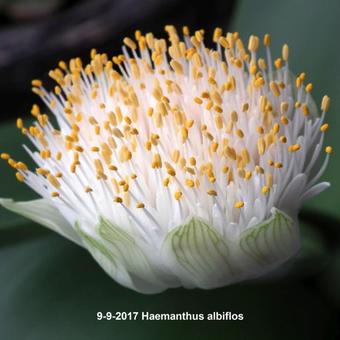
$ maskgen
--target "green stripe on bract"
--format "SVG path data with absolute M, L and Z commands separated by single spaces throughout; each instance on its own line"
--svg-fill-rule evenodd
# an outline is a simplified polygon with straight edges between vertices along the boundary
M 117 264 L 114 256 L 103 243 L 87 233 L 83 230 L 77 221 L 75 228 L 79 235 L 82 239 L 88 250 L 96 261 L 98 262 L 105 271 L 109 275 L 113 278 L 118 281 L 117 274 Z
M 99 233 L 96 237 L 89 235 L 77 222 L 76 229 L 78 233 L 82 238 L 83 242 L 93 257 L 109 276 L 122 285 L 142 293 L 155 293 L 165 289 L 163 286 L 161 288 L 154 283 L 145 283 L 145 281 L 138 278 L 131 271 L 131 265 L 122 258 L 123 249 L 125 249 L 126 254 L 131 254 L 131 244 L 135 241 L 125 232 L 116 227 L 117 230 L 113 231 L 116 237 L 117 243 L 113 247 L 111 242 L 107 242 Z M 102 219 L 95 229 L 98 231 L 107 229 L 110 224 Z M 126 243 L 130 243 L 130 247 L 126 247 Z
M 168 234 L 163 246 L 163 256 L 165 256 L 168 263 L 170 263 L 171 269 L 178 277 L 186 287 L 192 287 L 211 288 L 220 286 L 233 281 L 233 275 L 229 259 L 229 248 L 226 243 L 219 234 L 215 230 L 202 220 L 197 218 L 192 218 L 187 223 L 177 227 Z
M 163 275 L 156 269 L 155 265 L 151 265 L 151 264 L 145 253 L 137 243 L 133 237 L 121 228 L 118 227 L 109 221 L 101 217 L 98 228 L 99 234 L 106 242 L 118 263 L 125 268 L 129 275 L 135 286 L 134 289 L 144 293 L 156 293 L 162 291 L 168 287 L 167 283 L 163 282 Z
M 241 234 L 240 241 L 240 248 L 247 256 L 255 261 L 259 266 L 264 268 L 273 266 L 285 261 L 290 257 L 296 253 L 299 247 L 299 238 L 298 231 L 292 219 L 287 215 L 277 209 L 273 209 L 273 215 L 267 220 L 246 230 Z
M 82 230 L 80 229 L 78 223 L 76 228 L 79 234 L 83 239 L 84 242 L 89 246 L 96 249 L 113 262 L 114 265 L 115 261 L 113 255 L 101 242 L 90 236 Z

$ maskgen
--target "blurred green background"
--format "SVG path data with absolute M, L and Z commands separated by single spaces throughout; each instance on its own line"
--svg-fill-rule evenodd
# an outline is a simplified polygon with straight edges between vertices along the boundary
M 331 97 L 331 108 L 326 119 L 331 126 L 326 138 L 326 144 L 333 145 L 335 150 L 324 179 L 331 182 L 332 187 L 307 204 L 302 213 L 303 248 L 298 260 L 287 269 L 286 275 L 260 281 L 245 283 L 209 291 L 175 289 L 153 296 L 140 295 L 116 284 L 98 267 L 87 252 L 57 235 L 18 216 L 0 209 L 0 339 L 8 340 L 73 339 L 189 339 L 340 339 L 340 231 L 339 184 L 340 157 L 337 150 L 340 145 L 337 130 L 340 125 L 340 60 L 339 56 L 340 1 L 314 0 L 261 1 L 239 0 L 234 3 L 233 10 L 229 17 L 229 30 L 239 31 L 244 40 L 251 34 L 262 36 L 266 33 L 272 34 L 272 53 L 280 56 L 282 44 L 287 42 L 290 47 L 290 68 L 294 73 L 307 72 L 307 79 L 314 84 L 313 96 L 318 104 L 325 93 Z M 187 322 L 96 321 L 97 311 L 147 311 L 157 313 L 184 312 L 203 313 L 215 311 L 228 311 L 244 314 L 245 320 L 241 322 Z M 18 159 L 29 160 L 20 146 L 26 140 L 16 131 L 14 118 L 0 125 L 0 150 L 13 154 Z M 16 181 L 12 173 L 4 163 L 0 163 L 0 196 L 22 200 L 34 198 L 34 193 Z M 18 115 L 29 108 L 23 104 Z M 20 108 L 20 97 L 15 104 Z M 211 18 L 210 23 L 212 27 L 216 25 Z

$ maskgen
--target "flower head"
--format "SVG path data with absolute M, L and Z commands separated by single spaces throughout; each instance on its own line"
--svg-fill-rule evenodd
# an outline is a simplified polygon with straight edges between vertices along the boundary
M 289 259 L 298 251 L 300 245 L 297 213 L 303 202 L 328 187 L 328 183 L 317 183 L 327 164 L 331 147 L 326 147 L 326 156 L 321 168 L 318 162 L 323 149 L 323 136 L 329 125 L 323 123 L 330 100 L 326 95 L 321 102 L 321 117 L 311 96 L 312 84 L 305 85 L 306 75 L 302 73 L 294 79 L 288 68 L 288 45 L 283 45 L 281 57 L 272 62 L 269 35 L 265 36 L 263 41 L 266 58 L 257 58 L 260 42 L 258 36 L 250 36 L 247 49 L 237 33 L 223 34 L 221 29 L 216 28 L 213 38 L 216 48 L 210 49 L 204 45 L 204 30 L 196 31 L 192 37 L 184 26 L 182 42 L 173 26 L 165 26 L 170 39 L 156 39 L 151 32 L 145 35 L 136 30 L 135 40 L 124 38 L 123 54 L 109 60 L 107 55 L 92 50 L 90 63 L 84 67 L 80 58 L 73 59 L 67 64 L 62 61 L 49 74 L 57 83 L 53 91 L 47 91 L 40 80 L 32 80 L 33 89 L 53 114 L 57 122 L 57 129 L 35 103 L 31 112 L 37 121 L 27 128 L 19 118 L 16 125 L 34 145 L 35 151 L 25 148 L 38 166 L 30 171 L 24 163 L 15 161 L 7 153 L 0 156 L 17 170 L 16 177 L 42 196 L 40 200 L 16 203 L 3 199 L 2 205 L 51 228 L 86 248 L 110 276 L 123 285 L 143 293 L 154 293 L 176 286 L 212 288 L 259 276 Z

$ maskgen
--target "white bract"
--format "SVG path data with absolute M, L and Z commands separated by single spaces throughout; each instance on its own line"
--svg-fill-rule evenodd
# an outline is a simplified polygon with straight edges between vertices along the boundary
M 236 32 L 223 35 L 221 29 L 216 29 L 213 38 L 216 49 L 205 48 L 202 29 L 190 37 L 187 27 L 183 28 L 184 42 L 180 40 L 173 26 L 166 26 L 170 41 L 157 39 L 150 33 L 142 35 L 138 30 L 135 35 L 136 42 L 128 38 L 124 39 L 123 54 L 109 60 L 107 55 L 91 51 L 91 63 L 84 67 L 80 59 L 72 59 L 68 65 L 62 61 L 49 75 L 58 83 L 52 92 L 47 91 L 39 80 L 32 80 L 33 88 L 53 114 L 58 124 L 57 130 L 35 104 L 31 111 L 37 122 L 27 128 L 19 118 L 16 125 L 34 145 L 35 151 L 25 148 L 37 165 L 33 170 L 4 153 L 0 156 L 17 170 L 16 177 L 37 192 L 43 199 L 16 203 L 8 199 L 0 200 L 3 206 L 50 228 L 87 249 L 108 274 L 120 284 L 143 293 L 158 293 L 170 287 L 213 288 L 262 275 L 286 261 L 298 252 L 300 245 L 297 214 L 303 202 L 327 188 L 330 184 L 318 181 L 326 167 L 332 148 L 327 146 L 325 161 L 320 165 L 324 133 L 328 127 L 323 121 L 329 106 L 329 97 L 323 97 L 320 116 L 311 96 L 312 84 L 304 85 L 305 73 L 293 78 L 288 69 L 288 45 L 283 46 L 282 57 L 272 62 L 269 48 L 270 38 L 267 34 L 263 42 L 266 59 L 258 58 L 259 38 L 251 35 L 247 50 Z

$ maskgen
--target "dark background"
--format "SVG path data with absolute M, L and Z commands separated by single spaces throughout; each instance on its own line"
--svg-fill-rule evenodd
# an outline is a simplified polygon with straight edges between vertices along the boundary
M 0 339 L 33 339 L 174 339 L 327 339 L 340 339 L 339 323 L 340 293 L 340 229 L 339 180 L 340 159 L 336 148 L 340 145 L 337 130 L 340 125 L 340 60 L 339 29 L 340 1 L 294 0 L 281 1 L 259 0 L 212 0 L 204 2 L 171 0 L 165 1 L 108 0 L 86 1 L 48 0 L 0 0 L 0 152 L 6 151 L 26 161 L 27 157 L 20 146 L 25 141 L 15 128 L 16 116 L 28 117 L 31 106 L 37 99 L 30 91 L 30 79 L 35 78 L 48 79 L 47 72 L 59 62 L 79 55 L 86 61 L 92 46 L 111 55 L 119 53 L 124 36 L 132 36 L 136 29 L 162 35 L 164 24 L 174 24 L 178 29 L 187 24 L 192 30 L 204 28 L 209 36 L 217 25 L 225 30 L 238 31 L 246 42 L 250 34 L 262 35 L 269 32 L 273 37 L 272 51 L 275 56 L 281 54 L 281 45 L 287 42 L 290 47 L 290 67 L 294 73 L 306 72 L 308 80 L 314 83 L 314 97 L 318 104 L 324 94 L 331 95 L 332 102 L 327 121 L 332 125 L 325 142 L 334 146 L 335 151 L 324 178 L 333 184 L 329 190 L 307 204 L 301 215 L 303 240 L 302 252 L 282 277 L 274 277 L 261 281 L 244 283 L 211 291 L 177 289 L 153 296 L 141 295 L 121 287 L 108 278 L 85 251 L 57 235 L 18 216 L 0 210 Z M 181 312 L 205 313 L 216 311 L 229 311 L 246 315 L 243 322 L 134 322 L 96 321 L 97 311 L 118 311 Z M 0 162 L 0 196 L 24 200 L 34 197 L 30 190 L 16 182 L 7 166 Z

